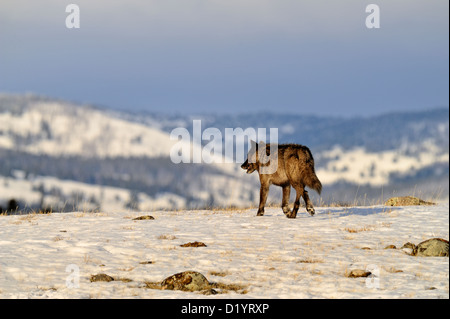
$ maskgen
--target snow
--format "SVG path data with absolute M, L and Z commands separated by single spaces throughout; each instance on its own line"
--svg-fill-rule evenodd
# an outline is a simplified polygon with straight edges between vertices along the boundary
M 30 105 L 20 113 L 0 112 L 0 148 L 25 152 L 36 155 L 44 154 L 55 157 L 78 156 L 86 158 L 143 157 L 168 157 L 180 150 L 184 150 L 179 158 L 186 162 L 192 162 L 195 154 L 202 157 L 201 163 L 212 163 L 214 167 L 227 174 L 235 174 L 237 169 L 233 162 L 228 164 L 220 148 L 212 154 L 203 150 L 202 146 L 195 143 L 192 131 L 188 133 L 189 139 L 178 139 L 177 134 L 170 134 L 159 129 L 158 125 L 154 127 L 131 121 L 119 113 L 83 106 L 76 106 L 69 103 L 55 102 L 37 102 Z
M 26 138 L 30 136 L 34 137 L 34 141 L 20 147 L 20 150 L 35 154 L 46 154 L 54 156 L 63 156 L 74 155 L 99 157 L 134 156 L 167 156 L 175 142 L 171 140 L 168 134 L 157 129 L 136 123 L 132 123 L 115 117 L 103 111 L 86 108 L 74 108 L 63 104 L 52 102 L 41 102 L 34 105 L 19 115 L 13 114 L 8 112 L 0 113 L 0 122 L 2 126 L 3 133 L 0 137 L 0 147 L 8 149 L 16 149 L 17 145 L 14 141 L 15 136 Z M 43 136 L 44 132 L 49 136 Z
M 308 216 L 302 209 L 295 220 L 285 218 L 280 208 L 266 208 L 265 217 L 255 217 L 256 209 L 231 210 L 116 212 L 87 213 L 83 212 L 0 216 L 0 298 L 449 298 L 449 259 L 445 257 L 412 257 L 400 249 L 384 249 L 389 245 L 400 247 L 407 242 L 417 243 L 433 237 L 449 239 L 449 203 L 433 206 L 395 207 L 378 206 L 356 207 L 317 207 L 315 217 Z M 159 282 L 171 275 L 186 270 L 195 270 L 205 275 L 209 281 L 246 286 L 247 293 L 230 292 L 206 296 L 198 292 L 185 292 L 145 288 L 145 282 Z M 90 275 L 105 273 L 116 278 L 126 278 L 132 281 L 90 282 Z M 349 278 L 344 275 L 352 269 L 370 270 L 377 277 Z M 182 248 L 181 244 L 195 241 L 204 242 L 208 247 Z M 155 220 L 132 220 L 140 215 L 152 215 Z
M 76 205 L 86 210 L 97 210 L 99 206 L 106 211 L 111 212 L 123 211 L 130 198 L 130 191 L 123 188 L 89 184 L 68 180 L 61 180 L 57 178 L 48 176 L 37 176 L 30 179 L 17 179 L 5 177 L 0 175 L 0 202 L 5 208 L 8 200 L 14 198 L 20 202 L 32 207 L 38 205 L 42 199 L 42 195 L 39 191 L 39 187 L 43 186 L 47 192 L 52 189 L 57 189 L 62 196 L 68 197 L 72 194 L 79 194 L 83 198 L 78 201 Z M 151 197 L 142 192 L 138 192 L 139 205 L 144 209 L 151 209 L 168 207 L 172 207 L 176 208 L 185 206 L 185 199 L 174 194 L 168 193 L 159 193 L 155 197 Z M 42 207 L 64 207 L 68 204 L 61 202 L 61 198 L 57 196 L 46 195 L 43 200 Z M 91 198 L 95 198 L 96 204 L 87 202 Z
M 60 198 L 73 198 L 73 194 L 80 194 L 75 207 L 85 210 L 96 210 L 100 207 L 103 211 L 114 212 L 120 212 L 126 208 L 130 198 L 130 190 L 123 188 L 100 185 L 90 184 L 69 180 L 63 180 L 49 176 L 28 176 L 25 180 L 23 171 L 18 170 L 13 173 L 14 177 L 22 176 L 22 178 L 13 178 L 0 175 L 0 206 L 6 207 L 6 203 L 13 198 L 21 203 L 25 203 L 26 208 L 39 207 L 41 199 L 43 207 L 70 207 L 67 209 L 75 209 Z M 255 189 L 251 183 L 243 183 L 241 179 L 249 177 L 244 175 L 239 178 L 216 174 L 205 174 L 198 179 L 198 183 L 204 186 L 209 192 L 199 191 L 200 186 L 191 185 L 192 193 L 201 199 L 208 200 L 213 192 L 215 204 L 224 207 L 237 206 L 242 207 L 249 204 L 248 195 L 253 192 L 256 199 L 260 189 Z M 147 210 L 166 209 L 180 209 L 186 207 L 186 198 L 169 192 L 159 192 L 152 197 L 143 192 L 138 192 L 138 199 L 139 209 Z M 59 191 L 59 197 L 46 194 L 43 199 L 39 190 L 41 186 L 48 192 L 53 189 Z M 95 203 L 89 202 L 89 199 L 95 199 Z M 256 180 L 256 175 L 250 177 Z

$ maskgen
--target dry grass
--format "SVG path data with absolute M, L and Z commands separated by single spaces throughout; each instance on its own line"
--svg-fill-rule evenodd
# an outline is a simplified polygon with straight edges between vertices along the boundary
M 10 223 L 15 225 L 19 225 L 25 222 L 29 222 L 32 225 L 38 225 L 37 220 L 39 215 L 35 213 L 32 213 L 24 215 L 20 215 L 20 217 L 15 220 L 10 222 Z M 14 215 L 9 215 L 12 216 Z
M 135 269 L 137 267 L 133 266 L 128 266 L 130 267 L 119 267 L 118 270 L 122 271 L 129 272 Z
M 75 217 L 80 218 L 88 216 L 91 217 L 91 216 L 102 217 L 107 217 L 108 215 L 107 213 L 98 211 L 97 210 L 93 211 L 84 210 L 86 211 L 75 212 Z
M 215 289 L 219 289 L 220 293 L 227 293 L 231 291 L 240 294 L 246 294 L 248 293 L 247 286 L 242 285 L 238 284 L 231 284 L 215 283 L 211 283 L 211 288 Z
M 56 242 L 59 241 L 64 240 L 64 237 L 58 235 L 54 237 L 53 236 L 52 241 Z
M 176 236 L 172 235 L 170 235 L 162 234 L 158 236 L 157 239 L 164 240 L 173 240 L 177 238 Z
M 391 273 L 399 273 L 403 272 L 403 270 L 397 269 L 394 267 L 390 267 L 382 266 L 382 270 L 383 268 L 386 272 Z
M 325 262 L 321 259 L 316 259 L 309 257 L 307 258 L 302 259 L 298 261 L 296 262 L 298 263 L 321 263 Z
M 92 262 L 92 260 L 90 256 L 88 255 L 90 254 L 85 253 L 83 259 L 83 263 L 87 264 L 91 262 Z
M 373 225 L 368 225 L 358 228 L 354 227 L 352 228 L 348 227 L 344 228 L 344 230 L 350 233 L 357 233 L 367 231 L 373 231 L 375 230 L 375 226 Z
M 224 271 L 226 272 L 222 271 L 210 271 L 208 274 L 213 276 L 224 277 L 230 274 L 231 273 Z

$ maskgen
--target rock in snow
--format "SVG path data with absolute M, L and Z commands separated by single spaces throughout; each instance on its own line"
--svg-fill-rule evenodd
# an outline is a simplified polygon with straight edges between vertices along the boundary
M 422 242 L 417 245 L 413 251 L 413 256 L 436 257 L 449 257 L 449 241 L 439 238 L 434 238 Z
M 199 291 L 207 289 L 210 287 L 210 283 L 208 281 L 205 276 L 198 272 L 192 271 L 187 271 L 178 273 L 168 277 L 162 281 L 161 286 L 165 289 L 174 290 L 191 291 Z

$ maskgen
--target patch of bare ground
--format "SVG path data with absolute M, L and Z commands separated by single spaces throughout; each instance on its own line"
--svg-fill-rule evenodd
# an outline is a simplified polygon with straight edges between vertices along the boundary
M 144 216 L 140 216 L 132 219 L 135 220 L 152 220 L 156 219 L 152 216 L 150 215 L 146 215 Z
M 228 272 L 214 271 L 210 271 L 208 274 L 213 276 L 224 277 L 230 274 Z
M 321 259 L 307 258 L 303 258 L 305 259 L 298 260 L 297 263 L 322 263 L 325 262 Z
M 101 274 L 91 275 L 90 280 L 90 282 L 104 282 L 119 281 L 127 283 L 132 281 L 131 279 L 123 277 L 113 277 L 109 275 L 103 273 L 99 273 Z
M 207 245 L 205 243 L 196 241 L 195 242 L 191 242 L 180 245 L 180 247 L 207 247 Z

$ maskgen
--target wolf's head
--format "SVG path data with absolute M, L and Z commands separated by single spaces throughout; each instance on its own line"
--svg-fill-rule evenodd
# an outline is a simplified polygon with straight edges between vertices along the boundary
M 256 163 L 249 163 L 248 159 L 247 158 L 246 160 L 241 166 L 242 169 L 247 170 L 247 174 L 250 174 L 254 172 L 258 167 Z
M 253 141 L 250 141 L 251 145 L 251 147 L 247 155 L 247 159 L 245 161 L 241 166 L 241 168 L 247 171 L 247 175 L 252 173 L 259 168 L 260 164 L 258 157 L 258 147 L 262 148 L 264 147 L 265 149 L 266 145 L 264 142 L 260 142 L 260 145 Z

